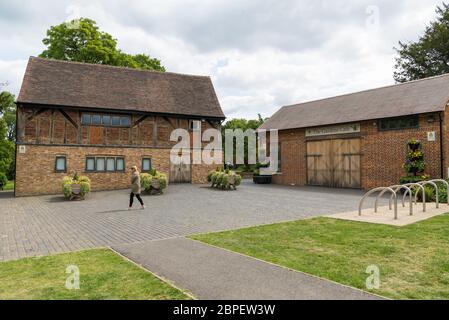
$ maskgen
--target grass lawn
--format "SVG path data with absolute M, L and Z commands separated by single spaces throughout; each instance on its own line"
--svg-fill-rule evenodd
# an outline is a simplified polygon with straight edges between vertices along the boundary
M 9 191 L 14 190 L 14 181 L 8 181 L 8 182 L 4 187 L 4 191 Z
M 319 218 L 244 229 L 233 231 L 193 236 L 192 238 L 217 246 L 225 248 L 251 256 L 368 291 L 365 284 L 368 276 L 366 270 L 369 265 L 376 265 L 380 268 L 381 278 L 380 290 L 371 290 L 371 292 L 395 299 L 449 299 L 449 216 L 448 214 L 401 228 L 389 226 L 339 220 L 328 218 Z
M 191 299 L 180 291 L 174 288 L 107 249 L 98 249 L 86 251 L 35 258 L 30 258 L 0 263 L 0 299 L 55 299 L 59 300 L 66 299 L 145 299 L 156 300 L 179 299 Z M 80 290 L 68 290 L 65 286 L 68 275 L 65 268 L 70 265 L 78 266 L 80 273 Z

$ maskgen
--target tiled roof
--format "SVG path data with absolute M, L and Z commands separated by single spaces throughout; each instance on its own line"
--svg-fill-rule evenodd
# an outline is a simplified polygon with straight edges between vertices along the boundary
M 391 86 L 354 93 L 290 106 L 283 107 L 277 112 L 263 125 L 260 129 L 275 129 L 279 130 L 320 126 L 394 117 L 433 112 L 444 111 L 449 100 L 449 74 L 443 75 Z
M 28 103 L 86 108 L 107 109 L 167 114 L 186 115 L 219 118 L 225 117 L 218 100 L 210 77 L 157 72 L 111 66 L 54 60 L 30 57 L 18 99 L 18 103 Z

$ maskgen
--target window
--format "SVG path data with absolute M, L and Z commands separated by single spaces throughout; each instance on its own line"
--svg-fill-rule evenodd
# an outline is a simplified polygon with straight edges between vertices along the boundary
M 88 157 L 90 158 L 86 158 L 86 171 L 95 171 L 95 158 L 94 158 Z
M 97 157 L 91 156 L 93 157 L 86 157 L 86 172 L 123 172 L 125 168 L 124 157 Z
M 82 124 L 86 125 L 90 125 L 91 123 L 91 115 L 89 114 L 83 114 L 81 120 Z
M 99 115 L 92 115 L 91 118 L 91 124 L 94 125 L 101 125 L 102 119 L 103 118 Z
M 123 127 L 130 126 L 130 118 L 128 117 L 120 117 L 120 126 L 125 126 Z
M 66 163 L 67 165 L 66 157 L 64 156 L 57 156 L 55 162 L 55 171 L 58 172 L 66 172 L 67 170 Z
M 106 165 L 106 171 L 112 172 L 110 171 L 115 171 L 115 158 L 107 158 Z
M 131 116 L 124 116 L 105 114 L 95 114 L 83 113 L 81 117 L 81 123 L 84 125 L 107 126 L 131 127 Z
M 112 119 L 112 126 L 120 126 L 120 117 L 116 116 L 113 116 Z
M 380 131 L 398 130 L 403 129 L 418 128 L 419 126 L 419 116 L 415 115 L 417 116 L 412 116 L 397 118 L 393 118 L 380 120 L 378 125 Z
M 189 124 L 189 126 L 190 130 L 195 131 L 197 131 L 201 129 L 201 121 L 195 120 L 191 120 Z
M 148 172 L 152 169 L 151 166 L 151 158 L 143 158 L 142 161 L 142 172 Z
M 102 124 L 106 126 L 110 126 L 111 124 L 111 117 L 108 115 L 103 115 L 102 118 Z
M 116 171 L 124 171 L 125 169 L 124 158 L 116 158 Z
M 96 171 L 105 171 L 105 158 L 96 158 Z

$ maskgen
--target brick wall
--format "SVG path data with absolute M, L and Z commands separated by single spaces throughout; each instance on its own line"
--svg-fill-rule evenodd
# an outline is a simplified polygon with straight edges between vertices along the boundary
M 273 177 L 273 182 L 278 184 L 291 185 L 306 185 L 306 160 L 305 156 L 306 152 L 305 135 L 305 130 L 301 129 L 296 130 L 288 130 L 279 132 L 279 137 L 281 157 L 281 173 Z
M 400 178 L 405 174 L 402 165 L 405 160 L 407 150 L 407 142 L 413 138 L 423 141 L 423 150 L 425 155 L 427 166 L 426 172 L 435 178 L 440 178 L 441 172 L 439 114 L 433 114 L 435 122 L 428 122 L 428 115 L 421 115 L 419 119 L 419 128 L 393 131 L 379 131 L 377 127 L 377 120 L 361 122 L 361 180 L 363 189 L 367 189 L 399 183 Z M 281 146 L 281 167 L 282 174 L 273 177 L 273 182 L 278 184 L 302 186 L 306 184 L 306 142 L 304 129 L 279 131 L 279 139 Z M 444 134 L 445 150 L 449 156 L 449 117 L 446 113 Z M 427 135 L 428 131 L 435 131 L 438 139 L 434 142 L 427 142 Z M 449 168 L 449 160 L 447 155 L 444 167 Z M 344 136 L 334 136 L 338 138 Z
M 379 131 L 375 121 L 367 121 L 362 124 L 362 152 L 361 165 L 362 185 L 364 189 L 369 189 L 381 186 L 385 186 L 399 183 L 400 179 L 405 173 L 402 167 L 408 150 L 407 143 L 410 139 L 415 138 L 422 141 L 425 160 L 427 164 L 426 173 L 430 175 L 434 178 L 440 178 L 441 172 L 439 121 L 438 114 L 434 114 L 434 123 L 428 123 L 426 115 L 421 115 L 419 121 L 419 128 L 413 129 L 390 131 Z M 427 132 L 434 131 L 438 134 L 435 142 L 427 142 Z
M 16 196 L 23 196 L 41 194 L 57 194 L 61 192 L 61 178 L 66 175 L 71 175 L 75 172 L 89 177 L 92 182 L 92 191 L 106 190 L 128 188 L 130 185 L 130 174 L 129 169 L 134 165 L 141 169 L 141 160 L 144 156 L 152 158 L 152 166 L 157 170 L 169 175 L 170 161 L 169 157 L 170 149 L 136 148 L 95 147 L 81 146 L 77 147 L 61 146 L 48 146 L 26 145 L 26 153 L 17 153 L 16 186 Z M 124 173 L 118 172 L 106 173 L 91 173 L 85 172 L 85 160 L 86 156 L 123 156 L 125 160 L 126 171 Z M 209 171 L 217 167 L 217 165 L 213 166 L 203 165 L 192 165 L 192 183 L 201 183 L 205 182 Z M 59 155 L 65 155 L 67 158 L 67 173 L 55 173 L 55 158 Z

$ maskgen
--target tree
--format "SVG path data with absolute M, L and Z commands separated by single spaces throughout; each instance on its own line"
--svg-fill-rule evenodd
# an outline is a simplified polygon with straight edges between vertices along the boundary
M 233 130 L 240 129 L 244 132 L 249 129 L 256 130 L 267 120 L 263 119 L 259 113 L 258 118 L 254 120 L 240 119 L 232 119 L 226 122 L 222 127 L 223 149 L 226 153 L 225 146 L 225 130 L 229 129 Z M 248 166 L 248 140 L 249 139 L 245 138 L 244 147 L 244 158 L 245 166 Z M 236 146 L 234 142 L 233 147 L 233 153 L 235 158 L 236 152 Z
M 449 73 L 449 5 L 444 3 L 442 6 L 438 6 L 436 10 L 437 16 L 436 20 L 431 23 L 425 30 L 424 35 L 419 38 L 417 42 L 411 42 L 407 43 L 399 42 L 399 48 L 395 48 L 399 56 L 396 58 L 396 62 L 394 75 L 394 79 L 400 83 L 448 73 Z
M 9 179 L 13 179 L 14 175 L 14 167 L 15 149 L 14 145 L 16 125 L 16 112 L 15 97 L 10 93 L 5 91 L 0 93 L 0 173 L 6 174 Z
M 3 124 L 0 124 L 0 139 L 2 140 L 6 139 L 13 142 L 15 140 L 16 124 L 16 113 L 15 96 L 7 91 L 0 92 L 0 122 L 3 122 Z M 3 136 L 1 130 L 3 125 L 5 131 Z
M 43 43 L 48 47 L 40 55 L 39 57 L 56 59 L 61 60 L 110 65 L 151 70 L 165 72 L 165 68 L 161 64 L 160 60 L 151 57 L 145 54 L 132 55 L 123 52 L 117 48 L 117 40 L 113 38 L 110 34 L 100 31 L 95 21 L 85 18 L 81 19 L 51 27 L 47 32 L 47 37 L 43 39 Z

